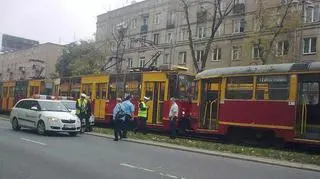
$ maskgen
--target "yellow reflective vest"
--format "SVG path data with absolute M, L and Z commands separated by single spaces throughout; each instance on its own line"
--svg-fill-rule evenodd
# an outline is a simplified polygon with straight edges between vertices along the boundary
M 148 110 L 146 105 L 144 101 L 142 101 L 139 106 L 138 115 L 138 117 L 145 117 L 146 119 L 147 115 L 147 110 Z
M 81 99 L 78 99 L 77 102 L 76 110 L 77 108 L 76 113 L 77 114 L 81 114 L 79 113 L 84 112 L 86 115 L 87 113 L 88 108 L 87 104 L 88 106 L 88 102 L 85 98 L 83 101 Z M 82 103 L 83 102 L 83 105 Z

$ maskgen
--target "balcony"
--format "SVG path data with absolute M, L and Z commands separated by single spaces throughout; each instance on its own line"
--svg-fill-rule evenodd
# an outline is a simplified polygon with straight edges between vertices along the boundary
M 148 31 L 148 25 L 144 24 L 145 25 L 141 25 L 140 32 L 140 34 L 146 34 Z
M 238 3 L 240 4 L 235 4 L 233 8 L 233 14 L 238 14 L 236 15 L 243 14 L 245 13 L 245 4 L 243 3 Z

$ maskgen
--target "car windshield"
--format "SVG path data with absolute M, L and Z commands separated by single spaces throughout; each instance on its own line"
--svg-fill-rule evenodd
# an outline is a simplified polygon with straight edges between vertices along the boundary
M 72 110 L 76 110 L 76 102 L 74 101 L 62 101 L 60 102 L 68 108 L 68 109 Z
M 68 110 L 61 102 L 53 101 L 38 101 L 39 104 L 41 108 L 41 111 L 55 111 L 64 112 L 68 112 Z

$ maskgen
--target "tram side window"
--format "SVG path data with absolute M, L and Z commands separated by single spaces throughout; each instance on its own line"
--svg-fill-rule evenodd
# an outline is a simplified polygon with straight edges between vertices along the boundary
M 9 90 L 9 97 L 14 97 L 14 87 L 10 87 Z
M 302 85 L 301 97 L 304 104 L 313 105 L 317 105 L 319 102 L 319 83 L 317 82 L 304 82 Z
M 275 76 L 257 76 L 256 85 L 256 99 L 259 100 L 287 100 L 289 96 L 289 86 L 290 88 L 289 81 L 289 77 L 286 75 L 279 75 Z
M 117 84 L 114 83 L 110 84 L 109 89 L 108 97 L 109 95 L 108 99 L 116 99 L 117 97 L 116 85 Z
M 106 99 L 107 89 L 107 83 L 99 83 L 97 84 L 96 85 L 96 98 L 99 99 Z
M 240 77 L 231 77 L 227 78 L 227 82 L 226 97 L 228 99 L 252 99 L 253 91 L 253 77 L 251 76 L 244 76 Z
M 149 82 L 146 82 L 145 85 L 145 96 L 149 97 L 152 101 L 153 98 L 153 83 Z
M 83 84 L 82 87 L 82 92 L 84 92 L 87 96 L 91 97 L 92 95 L 92 84 Z
M 197 98 L 197 82 L 193 81 L 194 79 L 194 77 L 185 75 L 180 75 L 179 78 L 179 95 L 179 99 L 188 100 L 196 100 Z
M 139 89 L 140 84 L 138 82 L 134 81 L 132 82 L 127 82 L 126 85 L 126 91 L 125 89 L 126 93 L 127 93 L 131 94 L 134 98 L 135 99 L 141 100 L 140 99 L 140 87 Z

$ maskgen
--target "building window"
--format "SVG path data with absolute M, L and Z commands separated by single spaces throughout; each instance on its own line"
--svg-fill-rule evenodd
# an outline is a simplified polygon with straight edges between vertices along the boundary
M 258 44 L 254 44 L 252 48 L 252 58 L 254 59 L 261 58 L 263 53 L 262 50 L 264 49 Z
M 179 64 L 183 64 L 182 65 L 186 64 L 186 52 L 179 52 L 178 59 Z
M 143 16 L 142 19 L 143 21 L 143 25 L 148 25 L 148 23 L 149 17 L 147 16 Z
M 155 45 L 159 44 L 159 40 L 160 34 L 154 34 L 153 36 L 153 40 Z
M 221 55 L 222 51 L 221 53 L 221 48 L 214 48 L 213 50 L 212 57 L 212 61 L 220 61 L 221 59 Z
M 215 36 L 222 36 L 224 32 L 224 25 L 225 24 L 221 23 L 218 28 L 215 34 Z
M 184 41 L 184 40 L 188 39 L 188 30 L 186 29 L 181 29 L 180 32 L 180 41 Z
M 145 42 L 147 38 L 147 35 L 145 35 L 141 36 L 141 38 L 142 42 L 141 40 L 141 45 L 142 47 L 146 46 Z
M 197 62 L 201 62 L 203 57 L 204 51 L 202 50 L 197 50 L 196 55 Z
M 169 12 L 168 14 L 167 21 L 167 25 L 174 25 L 175 13 L 173 12 Z
M 317 6 L 309 6 L 305 8 L 305 10 L 304 19 L 305 23 L 309 23 L 319 21 L 319 5 L 315 5 Z
M 135 44 L 135 39 L 133 38 L 130 39 L 129 48 L 134 48 Z
M 164 55 L 163 64 L 168 64 L 169 62 L 169 54 L 167 53 Z
M 144 67 L 145 63 L 145 57 L 140 57 L 139 62 L 139 67 L 142 67 L 140 68 Z
M 157 13 L 154 17 L 154 24 L 156 25 L 160 24 L 160 12 L 158 15 Z
M 205 37 L 206 36 L 205 33 L 205 28 L 203 27 L 198 27 L 198 38 L 200 38 L 200 39 Z
M 132 68 L 133 64 L 133 59 L 132 58 L 128 58 L 127 65 L 128 68 Z
M 239 60 L 240 60 L 241 52 L 241 47 L 239 46 L 233 46 L 232 51 L 232 60 L 236 61 Z
M 137 18 L 133 18 L 131 22 L 131 28 L 134 29 L 136 28 L 137 24 Z
M 238 20 L 233 20 L 233 32 L 235 33 L 239 33 L 244 32 L 245 20 L 243 19 L 236 19 Z
M 313 38 L 304 38 L 304 47 L 303 54 L 309 54 L 316 53 L 317 38 L 315 37 L 311 37 Z
M 170 32 L 167 33 L 166 41 L 167 43 L 171 43 L 172 41 L 172 35 L 174 35 Z
M 281 41 L 277 43 L 277 56 L 283 56 L 288 54 L 289 48 L 289 43 L 286 39 L 285 41 Z

